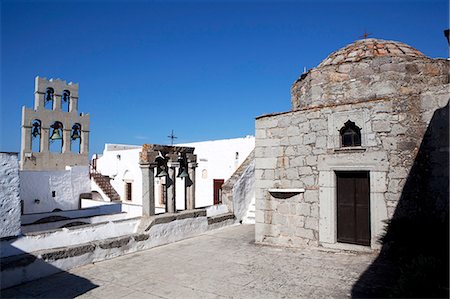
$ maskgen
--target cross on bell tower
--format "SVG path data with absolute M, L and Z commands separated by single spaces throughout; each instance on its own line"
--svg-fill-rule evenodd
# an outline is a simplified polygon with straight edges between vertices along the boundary
M 167 137 L 171 139 L 171 144 L 172 146 L 174 142 L 174 138 L 175 139 L 179 138 L 174 135 L 174 131 L 172 130 L 170 135 L 168 136 Z

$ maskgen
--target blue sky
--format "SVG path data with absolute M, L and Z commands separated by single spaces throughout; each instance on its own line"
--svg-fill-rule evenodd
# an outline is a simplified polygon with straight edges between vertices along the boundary
M 448 57 L 448 46 L 442 31 L 448 27 L 448 1 L 255 1 L 52 1 L 1 1 L 1 94 L 0 151 L 20 151 L 21 106 L 33 107 L 34 77 L 60 78 L 79 83 L 79 111 L 91 114 L 90 154 L 101 152 L 105 143 L 141 144 L 146 143 L 171 143 L 167 137 L 173 129 L 178 137 L 177 142 L 188 142 L 239 137 L 254 134 L 254 117 L 263 114 L 290 110 L 290 86 L 300 76 L 304 67 L 313 68 L 332 52 L 358 39 L 366 29 L 373 37 L 406 42 L 431 57 Z

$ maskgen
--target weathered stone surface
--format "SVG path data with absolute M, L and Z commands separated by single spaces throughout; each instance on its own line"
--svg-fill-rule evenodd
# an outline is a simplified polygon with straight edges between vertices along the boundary
M 435 126 L 438 111 L 443 120 L 449 98 L 448 79 L 449 61 L 429 58 L 409 46 L 397 42 L 369 39 L 358 41 L 332 54 L 317 67 L 302 75 L 291 87 L 292 112 L 266 117 L 278 122 L 280 128 L 270 127 L 271 138 L 256 138 L 256 149 L 269 144 L 278 155 L 276 160 L 265 160 L 261 169 L 275 171 L 266 176 L 257 178 L 256 205 L 266 210 L 265 221 L 270 219 L 279 229 L 279 235 L 259 235 L 258 223 L 256 236 L 259 241 L 277 245 L 310 244 L 319 244 L 319 218 L 325 230 L 325 243 L 335 243 L 335 214 L 336 192 L 335 171 L 368 171 L 370 178 L 372 244 L 376 248 L 376 237 L 384 220 L 393 215 L 398 202 L 405 192 L 405 186 L 417 159 L 425 139 L 430 144 L 428 149 L 432 154 L 426 156 L 427 165 L 420 166 L 425 173 L 429 163 L 436 166 L 427 175 L 418 179 L 428 181 L 429 190 L 437 189 L 437 185 L 445 185 L 448 178 L 448 146 L 436 147 L 440 140 L 448 140 L 448 136 L 437 132 L 448 132 L 448 121 Z M 280 201 L 275 208 L 257 195 L 267 194 L 267 188 L 305 188 L 306 192 L 297 201 L 290 203 Z M 343 147 L 340 131 L 349 119 L 361 130 L 361 146 Z M 260 157 L 269 158 L 276 156 L 270 156 L 264 151 Z M 256 126 L 258 130 L 261 119 L 257 119 Z M 301 222 L 293 216 L 304 217 Z M 294 221 L 301 226 L 295 229 Z

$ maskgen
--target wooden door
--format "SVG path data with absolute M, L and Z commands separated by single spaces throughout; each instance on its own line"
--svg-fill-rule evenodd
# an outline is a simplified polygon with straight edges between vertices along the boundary
M 365 171 L 353 172 L 336 172 L 337 184 L 337 238 L 338 242 L 351 243 L 361 245 L 370 245 L 370 209 L 369 172 Z
M 213 182 L 213 191 L 214 201 L 214 205 L 220 204 L 221 202 L 222 186 L 224 182 L 224 180 L 222 179 L 214 179 Z

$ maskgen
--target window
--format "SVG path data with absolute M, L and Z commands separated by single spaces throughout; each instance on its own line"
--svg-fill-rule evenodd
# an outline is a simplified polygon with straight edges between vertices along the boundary
M 361 129 L 357 126 L 356 126 L 354 122 L 348 120 L 340 130 L 341 142 L 341 147 L 346 147 L 361 146 Z
M 126 183 L 125 190 L 125 196 L 126 200 L 131 201 L 132 199 L 132 183 L 126 182 L 125 185 Z

